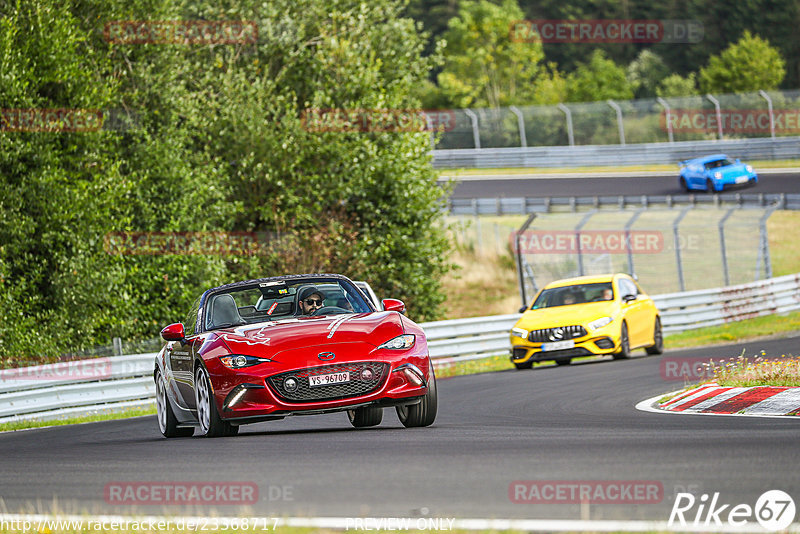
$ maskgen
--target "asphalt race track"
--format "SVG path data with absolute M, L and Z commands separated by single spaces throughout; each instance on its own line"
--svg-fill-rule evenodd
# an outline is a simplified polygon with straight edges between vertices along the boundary
M 631 195 L 655 195 L 686 194 L 679 185 L 677 170 L 674 175 L 664 176 L 625 176 L 619 177 L 595 176 L 584 178 L 506 178 L 500 177 L 464 179 L 457 183 L 450 198 L 538 197 L 575 196 Z M 800 193 L 800 173 L 777 173 L 775 174 L 760 174 L 758 184 L 753 187 L 726 190 L 725 193 Z M 705 192 L 694 192 L 701 195 Z
M 662 359 L 739 355 L 744 348 L 749 355 L 765 350 L 768 355 L 800 354 L 800 337 L 645 356 L 641 350 L 629 361 L 598 360 L 566 366 L 458 377 L 439 381 L 440 414 L 432 428 L 407 430 L 401 427 L 394 413 L 385 409 L 383 424 L 373 429 L 353 430 L 344 414 L 295 418 L 243 427 L 239 437 L 211 439 L 162 439 L 154 416 L 132 419 L 0 434 L 0 468 L 4 508 L 11 512 L 46 512 L 55 507 L 63 512 L 201 514 L 277 516 L 310 516 L 439 517 L 475 518 L 624 519 L 667 520 L 676 492 L 721 493 L 720 502 L 753 505 L 765 490 L 780 489 L 797 498 L 800 494 L 797 460 L 800 419 L 659 414 L 637 411 L 633 406 L 643 399 L 680 388 L 683 382 L 662 378 Z M 259 487 L 259 501 L 249 509 L 221 506 L 192 508 L 109 506 L 104 500 L 104 488 L 114 482 L 250 481 Z M 508 495 L 511 483 L 515 481 L 648 481 L 664 487 L 656 504 L 547 504 L 513 503 Z

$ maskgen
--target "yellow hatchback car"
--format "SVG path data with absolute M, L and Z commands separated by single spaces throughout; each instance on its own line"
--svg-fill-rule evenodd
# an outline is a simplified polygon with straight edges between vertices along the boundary
M 550 283 L 542 289 L 511 330 L 511 360 L 518 369 L 529 369 L 534 362 L 552 360 L 561 365 L 567 365 L 575 357 L 610 354 L 616 359 L 629 358 L 633 349 L 644 348 L 648 354 L 661 354 L 663 350 L 663 338 L 659 312 L 652 299 L 647 296 L 633 278 L 626 274 L 608 274 L 565 279 Z

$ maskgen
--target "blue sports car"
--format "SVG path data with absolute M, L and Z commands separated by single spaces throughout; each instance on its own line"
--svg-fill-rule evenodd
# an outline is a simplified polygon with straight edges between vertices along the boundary
M 687 191 L 697 190 L 711 192 L 719 192 L 728 187 L 748 185 L 755 185 L 758 180 L 757 174 L 751 166 L 741 163 L 739 159 L 733 161 L 723 154 L 716 154 L 680 162 L 681 164 L 679 182 L 681 187 Z

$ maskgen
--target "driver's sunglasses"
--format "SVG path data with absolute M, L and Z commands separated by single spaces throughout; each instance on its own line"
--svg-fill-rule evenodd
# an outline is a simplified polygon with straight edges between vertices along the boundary
M 313 305 L 320 306 L 322 305 L 322 300 L 320 299 L 312 299 L 310 298 L 305 300 L 306 305 L 310 305 L 309 306 Z

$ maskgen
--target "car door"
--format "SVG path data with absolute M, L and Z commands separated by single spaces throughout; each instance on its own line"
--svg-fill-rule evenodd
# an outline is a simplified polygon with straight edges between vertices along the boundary
M 639 292 L 637 285 L 632 280 L 625 278 L 619 278 L 619 287 L 622 298 L 622 307 L 628 329 L 630 347 L 638 347 L 643 345 L 648 342 L 650 335 L 649 331 L 652 325 L 652 321 L 649 317 L 649 308 L 647 305 L 647 297 Z M 625 295 L 632 295 L 634 298 L 626 302 Z
M 169 364 L 176 399 L 183 408 L 195 409 L 193 365 L 196 350 L 202 343 L 201 337 L 197 333 L 198 326 L 199 298 L 184 322 L 185 340 L 172 342 L 167 348 Z

